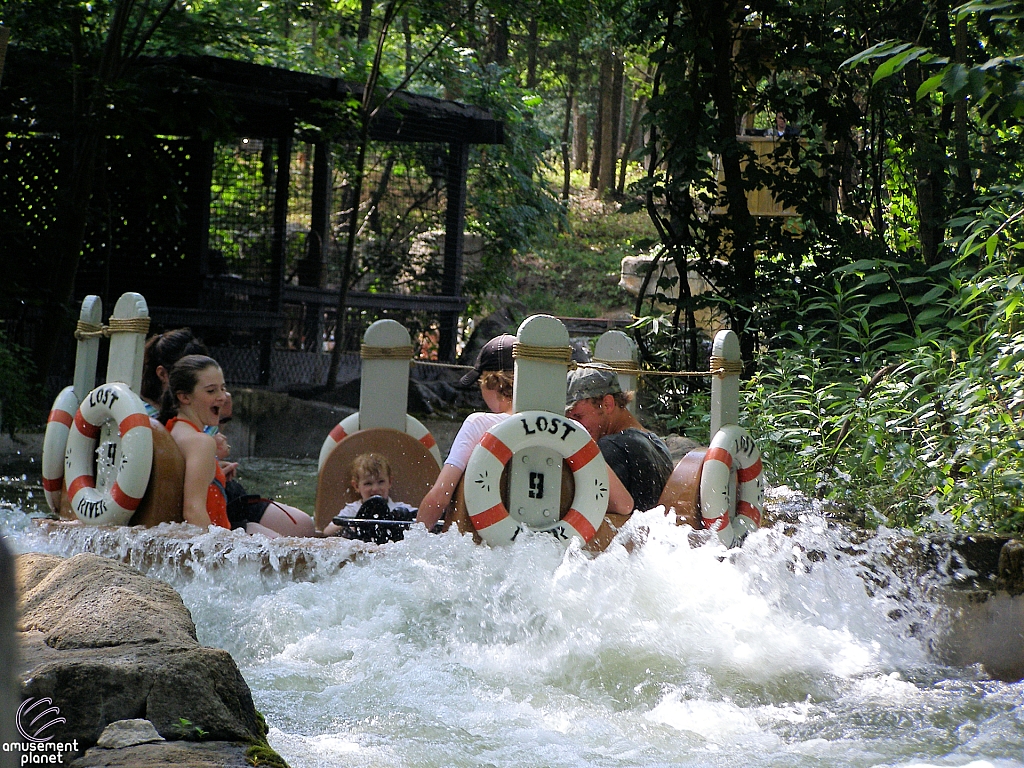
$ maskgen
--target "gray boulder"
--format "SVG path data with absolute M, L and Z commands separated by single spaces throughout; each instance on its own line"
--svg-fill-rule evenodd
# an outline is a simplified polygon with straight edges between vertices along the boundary
M 98 740 L 97 747 L 108 749 L 120 749 L 148 743 L 164 741 L 163 737 L 159 735 L 151 722 L 144 719 L 136 719 L 115 721 L 105 728 Z
M 70 763 L 70 768 L 163 768 L 167 766 L 186 766 L 190 768 L 250 768 L 254 764 L 246 758 L 246 747 L 222 742 L 205 743 L 173 742 L 164 742 L 139 745 L 118 749 L 91 748 L 81 757 Z
M 108 723 L 140 717 L 150 721 L 165 739 L 195 738 L 200 728 L 209 740 L 262 741 L 265 731 L 255 710 L 250 691 L 231 656 L 226 651 L 199 646 L 191 616 L 178 594 L 168 585 L 146 577 L 131 567 L 90 554 L 80 554 L 68 559 L 46 555 L 28 554 L 18 557 L 17 574 L 21 611 L 19 642 L 23 665 L 21 698 L 50 698 L 67 721 L 53 733 L 61 742 L 77 739 L 80 749 L 95 744 Z

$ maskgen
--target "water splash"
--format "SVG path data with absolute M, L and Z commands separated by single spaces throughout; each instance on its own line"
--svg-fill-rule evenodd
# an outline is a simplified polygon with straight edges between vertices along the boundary
M 48 528 L 15 519 L 18 509 L 0 510 L 0 524 L 21 551 L 94 551 L 132 564 L 176 587 L 194 615 L 201 642 L 230 650 L 272 727 L 271 742 L 295 768 L 330 765 L 581 766 L 1021 766 L 1024 752 L 1024 686 L 993 681 L 978 666 L 954 667 L 937 660 L 932 648 L 945 630 L 935 591 L 964 577 L 962 566 L 950 552 L 930 553 L 942 568 L 919 572 L 900 532 L 882 531 L 871 537 L 831 524 L 818 506 L 798 497 L 778 497 L 770 503 L 775 517 L 790 521 L 753 534 L 741 550 L 725 550 L 713 541 L 691 547 L 692 532 L 675 526 L 657 511 L 635 515 L 607 552 L 596 558 L 538 535 L 501 550 L 473 545 L 470 538 L 412 530 L 405 541 L 380 547 L 347 541 L 298 542 L 166 526 L 148 531 Z

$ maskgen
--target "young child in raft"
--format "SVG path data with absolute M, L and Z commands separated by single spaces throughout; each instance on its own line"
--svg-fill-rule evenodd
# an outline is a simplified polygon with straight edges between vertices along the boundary
M 334 519 L 363 517 L 359 512 L 367 502 L 375 497 L 379 497 L 386 503 L 388 512 L 395 513 L 390 519 L 413 519 L 417 511 L 409 505 L 389 499 L 393 478 L 391 466 L 384 456 L 374 453 L 359 454 L 353 461 L 351 473 L 351 485 L 360 496 L 359 500 L 351 502 L 341 509 Z M 356 527 L 332 522 L 325 527 L 323 536 L 334 536 L 340 534 L 348 538 L 363 538 Z M 386 531 L 382 530 L 376 533 L 405 533 L 400 529 L 395 531 Z M 384 540 L 400 540 L 402 535 L 395 535 Z M 398 528 L 394 526 L 375 526 L 375 528 Z M 380 536 L 376 536 L 368 540 L 376 540 Z

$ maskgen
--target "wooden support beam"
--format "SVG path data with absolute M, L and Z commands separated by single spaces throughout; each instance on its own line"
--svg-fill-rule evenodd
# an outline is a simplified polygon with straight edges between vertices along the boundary
M 273 218 L 273 231 L 271 257 L 270 296 L 270 310 L 275 313 L 281 313 L 287 238 L 288 197 L 290 181 L 290 166 L 292 139 L 292 131 L 290 130 L 277 139 L 276 173 Z M 261 385 L 269 385 L 271 380 L 271 356 L 274 339 L 274 331 L 268 330 L 262 335 L 260 347 L 260 373 L 259 380 Z
M 469 145 L 465 143 L 451 143 L 449 147 L 447 167 L 447 206 L 445 220 L 445 239 L 442 284 L 442 296 L 461 297 L 463 273 L 463 254 L 466 196 L 466 185 L 469 156 Z M 454 363 L 458 331 L 459 312 L 444 312 L 441 319 L 438 360 Z

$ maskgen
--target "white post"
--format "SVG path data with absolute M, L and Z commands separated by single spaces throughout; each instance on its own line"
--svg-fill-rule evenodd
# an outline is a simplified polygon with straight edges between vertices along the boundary
M 738 399 L 741 356 L 738 336 L 732 330 L 721 330 L 716 335 L 713 343 L 710 366 L 711 371 L 723 366 L 727 368 L 726 376 L 712 375 L 711 398 L 711 424 L 709 440 L 714 438 L 721 427 L 732 424 L 738 424 Z
M 623 372 L 619 369 L 626 367 L 637 370 L 639 363 L 639 349 L 634 339 L 620 330 L 609 330 L 600 336 L 597 341 L 595 347 L 594 361 L 606 363 L 619 371 L 618 378 L 621 389 L 625 392 L 630 391 L 637 392 L 639 379 L 638 374 Z M 635 417 L 638 411 L 637 398 L 633 398 L 629 405 L 629 409 Z
M 513 412 L 542 411 L 564 418 L 570 342 L 568 332 L 559 319 L 546 315 L 535 315 L 525 320 L 518 329 L 516 353 L 514 361 Z M 512 517 L 527 525 L 537 528 L 550 527 L 559 520 L 561 499 L 562 457 L 555 449 L 535 445 L 515 453 L 509 461 L 509 487 L 508 510 Z M 547 360 L 546 350 L 553 350 Z
M 99 349 L 101 337 L 96 336 L 82 339 L 77 342 L 76 357 L 73 382 L 74 395 L 80 404 L 93 388 L 95 388 Z M 102 323 L 102 302 L 99 296 L 89 295 L 83 301 L 79 318 L 81 324 L 89 326 L 100 327 Z
M 413 356 L 410 335 L 406 328 L 394 320 L 385 319 L 374 322 L 366 331 L 363 338 L 359 417 L 358 429 L 388 428 L 406 432 L 410 361 Z
M 529 410 L 542 410 L 564 415 L 568 367 L 568 362 L 516 358 L 514 364 L 513 411 L 518 412 Z M 570 347 L 569 336 L 565 327 L 557 318 L 547 315 L 535 315 L 526 319 L 521 325 L 517 333 L 518 345 L 566 351 L 566 357 Z
M 111 334 L 106 383 L 119 382 L 126 384 L 136 395 L 140 394 L 141 386 L 146 330 L 141 330 L 136 332 L 116 332 Z M 133 320 L 149 317 L 148 306 L 143 296 L 134 292 L 126 292 L 118 299 L 108 324 L 114 327 L 119 320 Z

